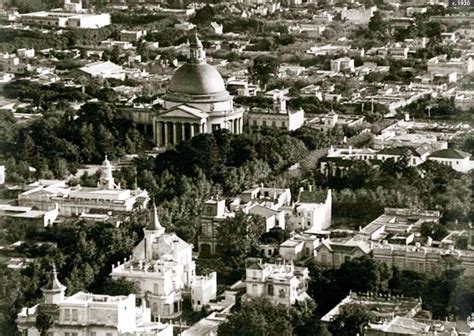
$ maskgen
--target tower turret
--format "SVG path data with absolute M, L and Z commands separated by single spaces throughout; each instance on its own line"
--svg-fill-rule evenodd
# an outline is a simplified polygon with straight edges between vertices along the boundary
M 62 285 L 59 281 L 57 277 L 57 273 L 55 265 L 53 263 L 53 268 L 52 275 L 46 286 L 42 287 L 41 290 L 46 304 L 58 304 L 63 301 L 66 289 L 66 286 Z
M 153 259 L 153 243 L 155 239 L 159 237 L 165 233 L 165 228 L 161 224 L 158 217 L 157 207 L 153 202 L 153 214 L 152 219 L 147 226 L 144 231 L 144 235 L 145 249 L 144 253 L 145 255 L 145 259 L 149 260 Z
M 111 164 L 106 155 L 100 169 L 101 171 L 101 175 L 100 179 L 98 183 L 98 187 L 102 189 L 117 189 L 118 187 L 115 183 L 112 170 L 113 170 L 112 164 Z

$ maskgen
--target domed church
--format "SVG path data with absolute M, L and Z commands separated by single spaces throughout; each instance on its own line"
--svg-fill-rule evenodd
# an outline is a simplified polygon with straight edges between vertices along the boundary
M 158 147 L 164 147 L 173 146 L 194 136 L 201 133 L 211 133 L 216 130 L 227 129 L 231 132 L 238 134 L 242 133 L 243 121 L 243 109 L 234 107 L 232 98 L 227 91 L 221 75 L 215 68 L 206 63 L 206 57 L 204 47 L 196 34 L 190 42 L 189 60 L 176 71 L 171 80 L 166 94 L 164 98 L 163 110 L 154 117 L 153 130 L 155 141 Z

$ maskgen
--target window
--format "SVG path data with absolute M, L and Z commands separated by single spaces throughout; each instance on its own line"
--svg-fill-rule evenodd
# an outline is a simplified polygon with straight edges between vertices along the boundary
M 174 307 L 174 312 L 177 313 L 175 312 L 179 312 L 179 302 L 174 302 L 173 309 Z
M 256 284 L 252 284 L 252 293 L 257 294 L 257 285 Z
M 153 288 L 154 292 L 154 294 L 158 294 L 158 290 L 159 290 L 158 284 L 155 283 Z
M 266 120 L 263 120 L 262 123 L 263 126 L 267 126 L 267 124 Z
M 279 292 L 279 297 L 281 298 L 285 298 L 286 296 L 286 294 L 285 289 L 280 289 Z
M 276 127 L 276 121 L 272 121 L 272 127 Z
M 349 256 L 345 256 L 344 258 L 344 262 L 349 262 L 350 261 L 350 257 Z
M 106 333 L 106 336 L 113 336 L 112 333 L 108 333 L 110 332 Z
M 78 310 L 76 309 L 72 309 L 72 321 L 78 321 Z
M 66 320 L 70 320 L 70 309 L 65 309 L 64 312 L 64 317 Z
M 267 295 L 272 296 L 274 295 L 274 286 L 272 284 L 268 284 L 267 289 Z
M 282 121 L 281 124 L 282 127 L 286 127 L 286 125 L 285 121 Z
M 253 120 L 253 126 L 257 126 L 257 120 Z

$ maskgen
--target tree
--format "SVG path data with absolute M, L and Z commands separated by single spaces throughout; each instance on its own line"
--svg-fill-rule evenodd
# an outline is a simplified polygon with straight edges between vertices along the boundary
M 133 282 L 129 281 L 125 278 L 120 278 L 116 280 L 112 279 L 108 280 L 105 286 L 104 294 L 114 296 L 123 295 L 127 296 L 131 294 L 137 294 L 139 293 L 139 289 L 137 285 Z
M 250 73 L 252 78 L 259 81 L 262 88 L 265 88 L 267 84 L 272 76 L 276 75 L 279 65 L 279 60 L 273 56 L 262 55 L 257 57 L 253 60 L 253 64 L 250 69 Z
M 52 315 L 48 313 L 41 309 L 36 318 L 35 327 L 40 331 L 40 335 L 43 336 L 47 336 L 48 332 L 49 329 L 53 326 L 54 322 Z
M 355 304 L 348 304 L 341 306 L 339 314 L 330 322 L 329 330 L 333 335 L 344 336 L 364 335 L 364 330 L 369 322 L 375 322 L 375 315 L 365 307 L 361 305 Z
M 256 215 L 248 215 L 241 212 L 238 212 L 234 218 L 227 218 L 224 222 L 220 224 L 217 230 L 217 239 L 220 243 L 218 249 L 220 256 L 228 266 L 237 268 L 241 267 L 245 262 L 245 258 L 248 257 L 252 250 L 257 250 L 259 238 L 265 230 L 264 218 Z
M 379 34 L 383 36 L 387 33 L 388 26 L 388 22 L 384 19 L 380 11 L 375 11 L 368 24 L 368 29 L 374 33 L 375 33 Z
M 322 34 L 324 38 L 328 39 L 326 40 L 331 40 L 335 38 L 337 36 L 337 32 L 332 28 L 331 27 L 327 27 L 323 32 Z
M 441 224 L 435 223 L 430 223 L 426 222 L 422 224 L 420 232 L 423 237 L 430 237 L 435 240 L 439 241 L 441 240 L 448 235 L 449 232 L 445 226 Z
M 292 330 L 290 309 L 282 305 L 274 305 L 265 299 L 253 299 L 243 305 L 241 310 L 231 315 L 228 320 L 219 326 L 218 331 L 218 335 L 253 336 L 289 336 L 293 334 Z
M 192 19 L 192 23 L 202 26 L 208 26 L 211 22 L 216 14 L 215 10 L 212 6 L 208 5 L 206 5 L 197 11 Z

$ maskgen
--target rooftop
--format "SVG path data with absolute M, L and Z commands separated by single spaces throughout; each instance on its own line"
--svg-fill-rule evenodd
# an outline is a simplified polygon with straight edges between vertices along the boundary
M 459 150 L 448 148 L 449 149 L 444 149 L 437 151 L 433 152 L 430 156 L 431 157 L 437 158 L 456 159 L 462 159 L 469 158 L 471 155 L 469 153 L 463 152 Z

